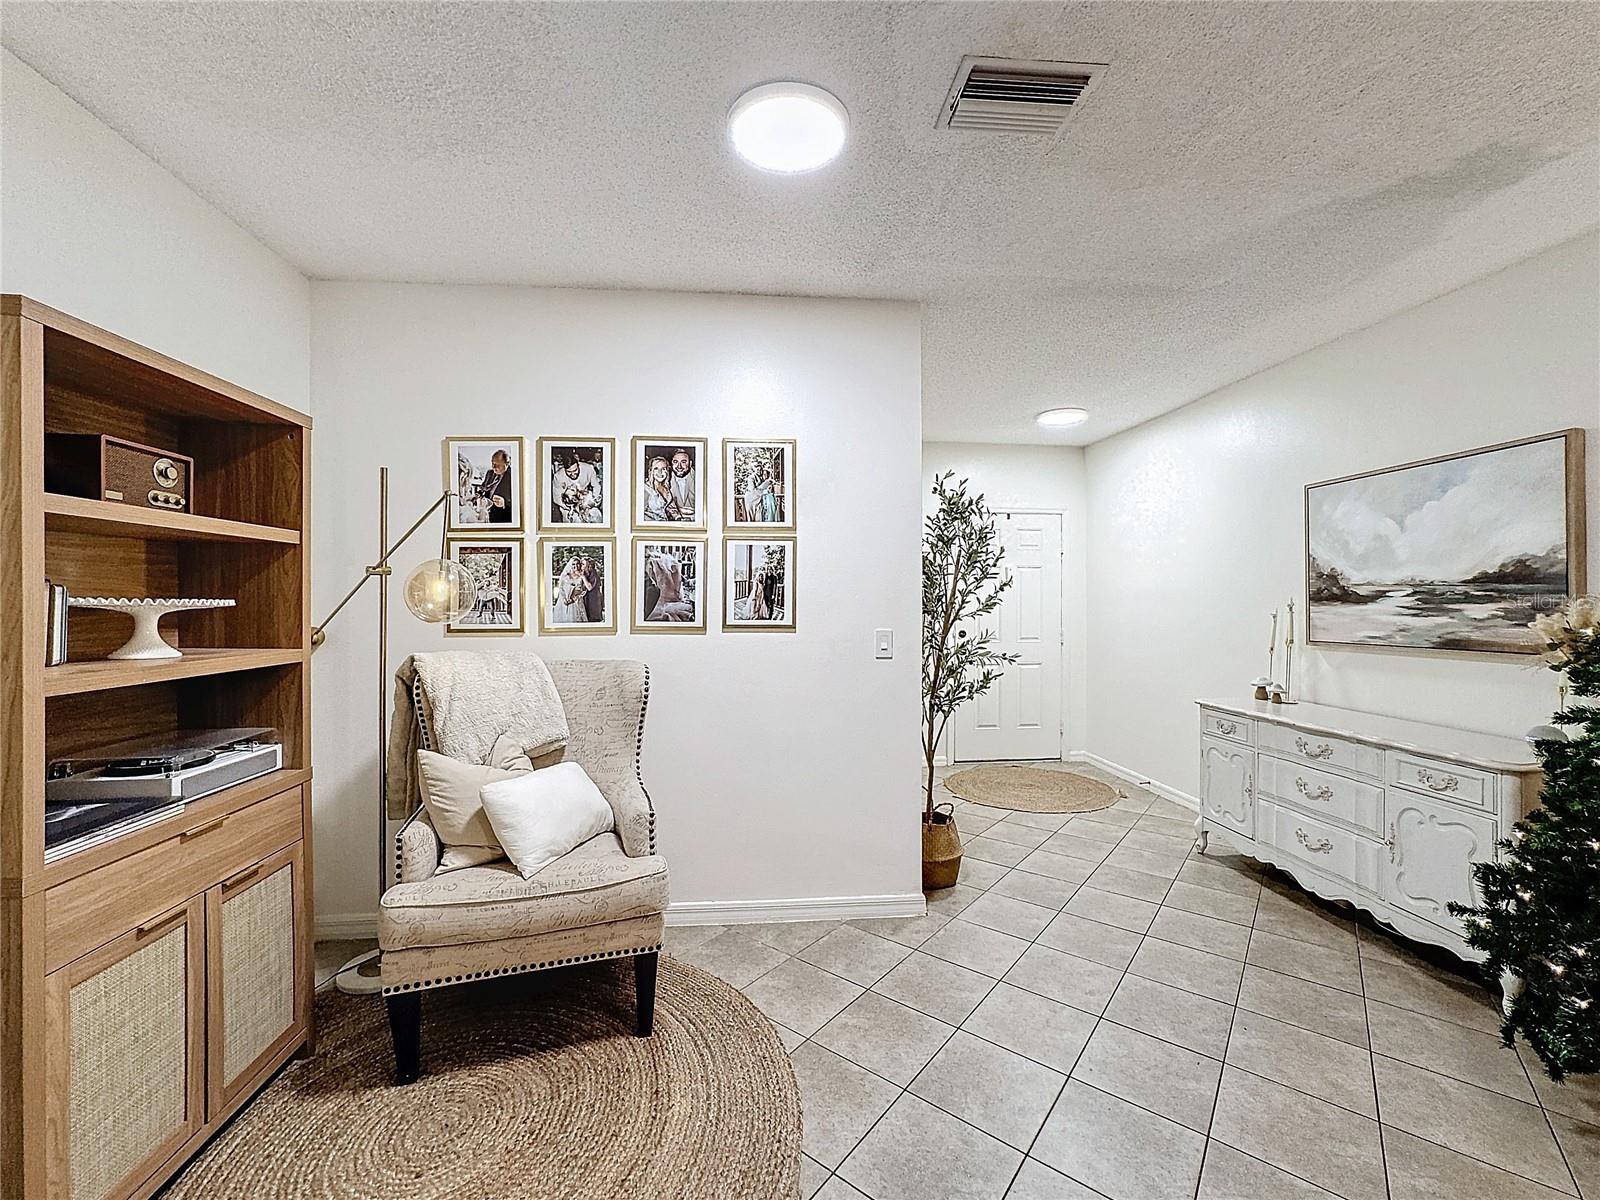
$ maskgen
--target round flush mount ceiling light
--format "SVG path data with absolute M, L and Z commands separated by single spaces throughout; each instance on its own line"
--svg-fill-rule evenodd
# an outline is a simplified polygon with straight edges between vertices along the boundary
M 1087 421 L 1089 415 L 1086 409 L 1078 407 L 1064 407 L 1041 412 L 1036 419 L 1038 425 L 1044 428 L 1053 429 L 1074 427 Z
M 739 97 L 730 110 L 728 118 L 729 137 L 736 152 L 751 165 L 768 172 L 790 174 L 814 171 L 836 158 L 844 146 L 848 129 L 848 112 L 832 94 L 812 85 L 796 82 L 777 82 L 754 87 Z

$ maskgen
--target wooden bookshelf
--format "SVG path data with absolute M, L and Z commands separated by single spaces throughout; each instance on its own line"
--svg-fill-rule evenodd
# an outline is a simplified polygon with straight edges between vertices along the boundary
M 141 1199 L 152 1194 L 294 1054 L 312 1046 L 309 546 L 307 537 L 309 417 L 283 405 L 21 296 L 0 296 L 0 585 L 11 602 L 0 607 L 0 1152 L 0 1198 Z M 47 762 L 127 738 L 233 726 L 274 726 L 283 741 L 283 769 L 189 803 L 180 815 L 45 864 L 43 838 Z M 43 440 L 50 433 L 105 433 L 193 457 L 190 512 L 172 512 L 44 491 Z M 44 666 L 46 577 L 77 595 L 221 596 L 236 600 L 233 608 L 174 615 L 161 628 L 183 657 L 149 661 L 108 660 L 129 633 L 127 617 L 73 609 L 66 664 Z M 86 1193 L 74 1165 L 130 1138 L 77 1147 L 71 1138 L 86 1104 L 92 1120 L 135 1122 L 137 1149 L 110 1165 L 111 1183 Z M 85 1025 L 96 1006 L 72 1003 L 112 970 L 138 980 L 139 1011 L 105 1014 L 105 1028 Z M 239 1007 L 273 1013 L 245 1061 L 221 1058 L 232 995 Z M 74 1083 L 75 1050 L 85 1042 L 125 1049 L 130 1062 L 103 1081 Z M 294 964 L 292 979 L 251 970 L 273 956 L 238 952 L 245 937 L 280 938 Z M 145 1028 L 136 1040 L 118 1031 L 154 1011 L 182 1013 L 182 1028 Z M 174 1098 L 183 1119 L 161 1130 L 145 1124 L 163 1094 Z M 149 1048 L 164 1038 L 181 1052 L 163 1055 Z

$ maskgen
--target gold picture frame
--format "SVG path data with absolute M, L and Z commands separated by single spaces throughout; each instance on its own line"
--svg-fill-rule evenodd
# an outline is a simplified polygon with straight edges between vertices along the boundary
M 451 535 L 494 536 L 525 533 L 531 526 L 526 513 L 528 495 L 525 453 L 526 441 L 521 435 L 503 437 L 483 436 L 449 436 L 442 439 L 442 470 L 443 490 L 454 498 L 446 505 L 446 532 Z M 458 447 L 466 451 L 466 465 L 472 470 L 487 470 L 490 466 L 493 453 L 496 449 L 514 452 L 515 462 L 510 464 L 508 472 L 515 489 L 514 519 L 506 523 L 487 520 L 462 521 L 462 492 L 466 482 L 462 475 L 460 454 L 452 452 Z
M 748 531 L 752 533 L 795 533 L 797 529 L 797 443 L 795 439 L 767 438 L 723 438 L 722 443 L 722 485 L 725 533 Z M 776 464 L 779 476 L 764 493 L 778 509 L 776 521 L 753 521 L 748 519 L 748 490 L 747 467 L 737 461 L 739 448 L 776 449 L 780 451 Z
M 709 538 L 677 538 L 654 533 L 633 536 L 631 548 L 632 574 L 629 592 L 630 632 L 637 634 L 706 634 L 709 623 L 708 617 L 710 564 Z M 693 588 L 696 617 L 692 621 L 648 620 L 645 611 L 650 577 L 647 566 L 641 561 L 641 553 L 649 546 L 695 547 L 697 552 L 693 576 Z
M 579 531 L 592 535 L 615 533 L 618 526 L 615 509 L 617 490 L 616 486 L 617 458 L 615 438 L 557 437 L 543 436 L 537 439 L 535 470 L 538 476 L 537 497 L 537 530 L 542 535 L 560 535 Z M 598 483 L 601 521 L 562 521 L 553 519 L 553 454 L 566 451 L 597 453 L 602 455 Z M 584 477 L 581 473 L 573 479 L 574 486 L 583 483 Z M 593 489 L 584 487 L 578 494 L 586 497 Z
M 580 536 L 564 537 L 550 536 L 537 539 L 538 596 L 539 600 L 538 630 L 541 635 L 558 636 L 585 635 L 612 635 L 618 632 L 617 608 L 621 573 L 617 559 L 617 538 L 613 536 L 584 537 Z M 578 602 L 592 615 L 592 584 L 579 602 L 575 597 L 561 596 L 558 584 L 574 554 L 592 557 L 597 553 L 603 559 L 599 569 L 602 616 L 596 621 L 591 615 L 582 620 L 556 620 L 557 607 L 566 606 L 570 611 Z
M 709 439 L 703 438 L 647 437 L 642 435 L 631 438 L 630 526 L 635 533 L 706 532 L 709 528 L 709 511 L 713 501 L 710 489 Z M 646 472 L 649 459 L 659 456 L 649 452 L 656 449 L 674 452 L 692 449 L 694 456 L 693 484 L 695 518 L 691 520 L 652 520 L 643 515 L 647 497 Z
M 446 553 L 451 561 L 458 562 L 477 578 L 485 574 L 475 564 L 462 558 L 462 551 L 483 550 L 504 551 L 508 567 L 503 601 L 506 606 L 507 623 L 488 622 L 463 624 L 485 601 L 485 587 L 480 584 L 473 608 L 461 618 L 445 623 L 445 636 L 523 636 L 526 632 L 525 544 L 522 538 L 486 538 L 462 536 L 452 536 L 446 538 Z M 496 601 L 493 591 L 488 592 L 488 607 L 491 612 Z
M 729 535 L 722 538 L 722 628 L 724 632 L 796 632 L 797 580 L 797 538 L 793 536 L 753 537 Z M 749 599 L 749 593 L 737 595 L 742 570 L 746 579 L 751 579 L 753 571 L 758 571 L 750 557 L 742 565 L 736 561 L 736 547 L 758 545 L 764 547 L 781 546 L 785 548 L 783 576 L 770 603 L 763 601 L 764 606 L 783 612 L 782 620 L 767 618 L 756 619 L 740 618 L 737 609 Z

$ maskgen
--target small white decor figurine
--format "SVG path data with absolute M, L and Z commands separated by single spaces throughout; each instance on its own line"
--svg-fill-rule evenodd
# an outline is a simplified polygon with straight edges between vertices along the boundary
M 233 599 L 190 599 L 69 597 L 69 606 L 76 608 L 93 609 L 125 613 L 134 619 L 133 634 L 125 644 L 108 656 L 111 660 L 146 660 L 182 657 L 181 651 L 166 642 L 159 634 L 158 624 L 161 617 L 175 612 L 232 607 L 236 604 Z

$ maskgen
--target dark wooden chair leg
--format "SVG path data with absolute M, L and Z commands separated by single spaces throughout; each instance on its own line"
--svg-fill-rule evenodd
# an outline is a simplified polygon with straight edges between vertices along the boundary
M 657 951 L 633 956 L 636 986 L 636 1034 L 640 1037 L 648 1037 L 652 1034 L 659 955 Z
M 416 1081 L 420 1073 L 422 998 L 420 990 L 391 994 L 385 997 L 395 1057 L 395 1084 L 404 1085 Z

